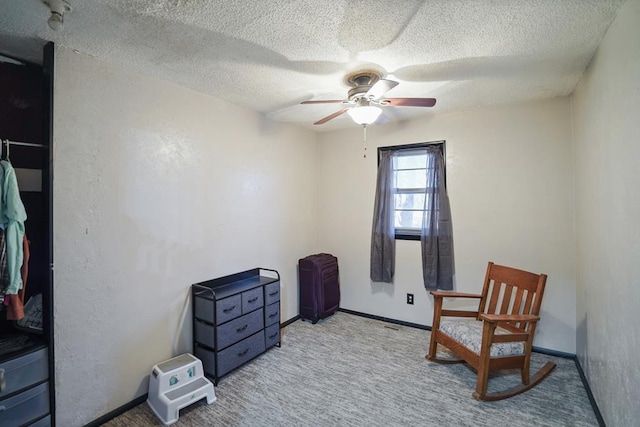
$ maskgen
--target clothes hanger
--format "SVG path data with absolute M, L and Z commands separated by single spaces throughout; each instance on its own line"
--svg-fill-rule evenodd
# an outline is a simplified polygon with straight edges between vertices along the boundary
M 1 159 L 10 162 L 10 156 L 9 158 L 10 152 L 10 143 L 8 139 L 4 139 L 6 140 L 2 140 L 2 154 Z

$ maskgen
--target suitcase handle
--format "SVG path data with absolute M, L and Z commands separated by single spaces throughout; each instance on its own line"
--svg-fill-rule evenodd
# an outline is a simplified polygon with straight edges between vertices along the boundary
M 233 311 L 235 309 L 236 305 L 234 305 L 229 308 L 223 309 L 223 312 L 226 313 Z
M 248 303 L 253 303 L 257 301 L 258 299 L 258 297 L 254 297 L 256 298 L 250 299 L 249 298 Z
M 247 354 L 249 350 L 249 348 L 248 348 L 243 351 L 237 354 L 239 356 L 237 357 L 241 357 Z
M 239 328 L 238 328 L 235 330 L 239 333 L 242 332 L 247 329 L 248 325 L 249 324 L 245 324 L 243 327 Z

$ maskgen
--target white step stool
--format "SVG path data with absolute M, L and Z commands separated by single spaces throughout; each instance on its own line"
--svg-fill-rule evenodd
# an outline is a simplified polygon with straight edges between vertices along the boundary
M 179 418 L 179 410 L 206 397 L 208 405 L 215 402 L 216 398 L 213 385 L 204 375 L 202 364 L 201 360 L 188 353 L 181 355 L 154 366 L 150 378 L 147 403 L 156 416 L 161 420 L 164 425 L 174 424 Z

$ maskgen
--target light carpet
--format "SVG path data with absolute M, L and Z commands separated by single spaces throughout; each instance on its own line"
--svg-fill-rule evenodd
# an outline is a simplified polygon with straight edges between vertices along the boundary
M 597 421 L 573 360 L 533 353 L 531 363 L 532 374 L 550 359 L 558 365 L 548 378 L 531 390 L 510 399 L 496 402 L 478 402 L 471 397 L 476 385 L 476 374 L 464 364 L 444 365 L 428 362 L 424 357 L 427 352 L 430 332 L 339 312 L 315 325 L 298 320 L 282 330 L 282 348 L 274 347 L 248 364 L 221 379 L 215 390 L 218 400 L 209 406 L 202 401 L 182 410 L 176 426 L 489 426 L 598 426 Z M 109 427 L 137 427 L 162 425 L 144 403 L 105 424 Z M 520 383 L 520 371 L 507 371 L 490 377 L 489 392 L 503 390 Z

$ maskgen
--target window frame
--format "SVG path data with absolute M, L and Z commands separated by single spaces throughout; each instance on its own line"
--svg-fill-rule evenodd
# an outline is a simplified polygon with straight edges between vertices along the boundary
M 444 169 L 444 176 L 445 188 L 447 187 L 446 170 L 446 140 L 441 140 L 439 141 L 434 141 L 392 146 L 378 147 L 377 151 L 378 157 L 378 167 L 379 165 L 382 152 L 389 151 L 401 151 L 405 150 L 409 151 L 418 148 L 423 148 L 431 146 L 438 146 L 440 149 L 445 160 Z M 402 229 L 397 229 L 394 224 L 394 234 L 396 240 L 405 240 L 420 241 L 421 239 L 420 233 L 408 233 Z M 395 214 L 396 210 L 394 205 L 393 213 Z

